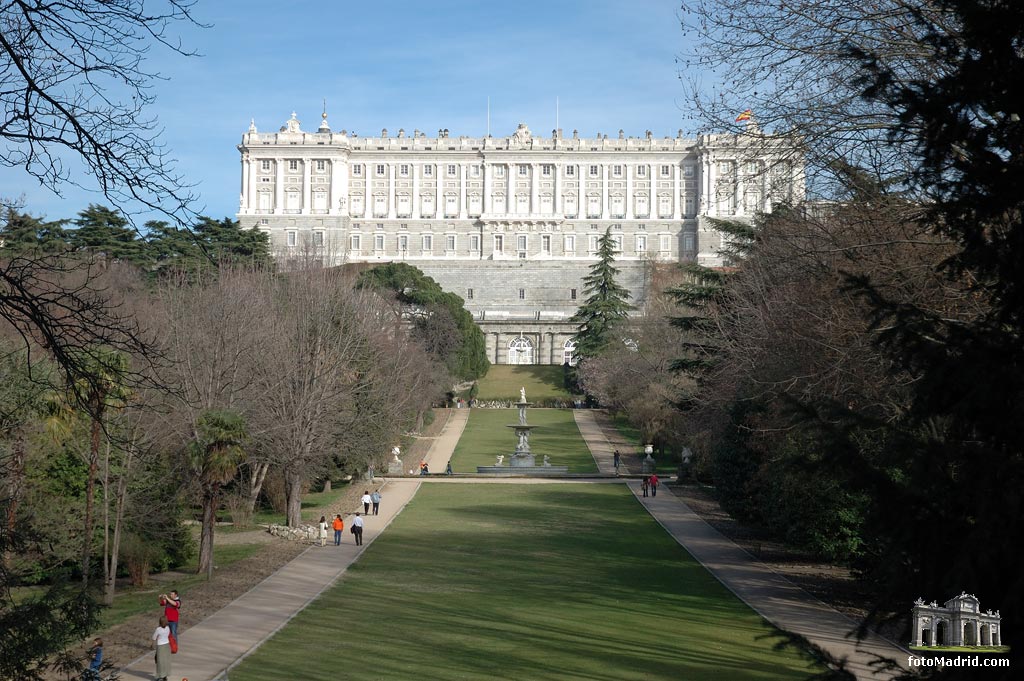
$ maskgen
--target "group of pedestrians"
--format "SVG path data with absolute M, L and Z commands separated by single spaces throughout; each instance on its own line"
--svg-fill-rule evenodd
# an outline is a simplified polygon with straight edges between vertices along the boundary
M 165 609 L 159 620 L 158 625 L 151 636 L 151 645 L 155 649 L 156 681 L 166 681 L 171 673 L 171 655 L 177 653 L 178 647 L 177 639 L 181 605 L 181 600 L 177 591 L 173 590 L 166 594 L 160 594 L 159 603 Z
M 658 485 L 661 482 L 656 474 L 652 474 L 651 476 L 645 476 L 642 480 L 641 484 L 642 494 L 643 497 L 648 497 L 648 492 L 650 492 L 650 496 L 656 497 Z
M 378 515 L 382 496 L 379 491 L 370 492 L 366 489 L 360 500 L 363 506 L 362 513 L 357 511 L 351 521 L 350 531 L 354 537 L 355 543 L 358 547 L 364 543 L 362 539 L 364 526 L 363 515 L 371 515 L 371 509 L 374 516 Z M 340 514 L 337 514 L 330 524 L 330 528 L 334 529 L 334 546 L 341 546 L 345 524 Z M 329 524 L 325 516 L 321 516 L 319 523 L 319 546 L 326 546 Z

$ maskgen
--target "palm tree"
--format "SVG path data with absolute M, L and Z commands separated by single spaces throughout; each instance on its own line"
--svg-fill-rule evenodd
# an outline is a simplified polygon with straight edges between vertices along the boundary
M 237 413 L 227 410 L 208 410 L 201 413 L 196 422 L 194 439 L 188 448 L 188 463 L 199 484 L 202 494 L 202 519 L 198 573 L 207 572 L 208 579 L 212 577 L 214 529 L 221 488 L 234 477 L 240 465 L 244 462 L 246 454 L 244 444 L 247 439 L 247 429 L 244 419 Z

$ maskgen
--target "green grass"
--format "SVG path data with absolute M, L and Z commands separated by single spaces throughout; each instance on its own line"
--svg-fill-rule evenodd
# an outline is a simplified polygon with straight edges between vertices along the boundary
M 457 473 L 476 472 L 476 466 L 495 464 L 496 456 L 501 453 L 506 455 L 506 464 L 517 443 L 513 429 L 505 426 L 518 423 L 518 411 L 511 409 L 472 409 L 465 431 L 458 442 L 452 457 L 453 470 Z M 569 465 L 569 472 L 578 473 L 598 472 L 597 466 L 588 448 L 580 435 L 571 410 L 545 409 L 532 409 L 527 412 L 528 424 L 538 426 L 530 434 L 530 446 L 539 466 L 547 453 L 553 465 Z
M 161 612 L 157 602 L 158 595 L 176 588 L 186 600 L 189 588 L 205 581 L 205 575 L 194 575 L 198 562 L 197 558 L 189 565 L 181 568 L 182 572 L 188 573 L 175 580 L 150 580 L 146 587 L 121 590 L 116 594 L 113 606 L 103 609 L 101 616 L 101 626 L 106 629 L 140 613 L 151 612 L 157 617 Z M 221 570 L 254 554 L 262 548 L 264 544 L 233 544 L 214 547 L 214 568 Z
M 317 521 L 324 510 L 342 496 L 350 483 L 342 482 L 332 486 L 332 492 L 321 492 L 307 493 L 301 501 L 301 512 L 303 521 L 313 523 Z M 278 524 L 285 524 L 285 514 L 264 507 L 253 514 L 251 525 L 247 527 L 235 528 L 231 526 L 218 526 L 217 532 L 228 532 L 251 531 L 257 529 L 259 525 Z M 218 521 L 230 521 L 230 516 L 226 510 L 221 510 L 218 515 Z
M 411 504 L 338 583 L 230 673 L 232 681 L 277 681 L 285 678 L 324 681 L 340 678 L 398 681 L 489 679 L 621 681 L 644 680 L 759 681 L 806 678 L 814 669 L 796 650 L 774 650 L 781 636 L 717 582 L 644 513 L 624 487 L 617 485 L 431 485 L 422 487 Z
M 526 366 L 504 365 L 491 365 L 486 376 L 478 381 L 478 389 L 477 400 L 511 400 L 518 401 L 521 387 L 526 389 L 527 399 L 533 403 L 545 399 L 557 399 L 572 400 L 572 395 L 563 388 L 563 370 L 561 366 L 546 366 L 534 365 Z

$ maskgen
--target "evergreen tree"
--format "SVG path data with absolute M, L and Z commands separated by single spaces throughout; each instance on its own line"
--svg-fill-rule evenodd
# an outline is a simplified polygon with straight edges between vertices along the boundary
M 598 241 L 598 260 L 584 279 L 584 294 L 588 296 L 584 302 L 570 320 L 578 325 L 578 332 L 575 337 L 577 357 L 584 359 L 598 355 L 613 340 L 612 333 L 614 327 L 628 316 L 628 312 L 634 308 L 628 302 L 630 295 L 629 291 L 614 280 L 619 271 L 614 265 L 615 242 L 608 229 Z
M 7 255 L 17 255 L 29 252 L 51 252 L 60 251 L 66 248 L 66 234 L 64 227 L 66 220 L 48 222 L 25 213 L 21 213 L 9 208 L 6 215 L 6 222 L 0 229 L 0 253 Z
M 929 196 L 927 219 L 936 233 L 957 244 L 957 251 L 943 265 L 949 281 L 968 288 L 977 310 L 970 319 L 913 304 L 899 304 L 863 277 L 852 284 L 874 306 L 876 326 L 896 368 L 914 376 L 912 407 L 895 428 L 897 437 L 876 480 L 878 552 L 882 557 L 873 574 L 889 599 L 908 599 L 922 593 L 956 593 L 964 589 L 1003 611 L 1004 644 L 1019 645 L 1024 614 L 1024 568 L 1018 548 L 1024 541 L 1020 519 L 1024 512 L 1024 256 L 1024 125 L 1020 110 L 1021 75 L 1024 71 L 1024 5 L 1017 0 L 935 0 L 935 12 L 914 14 L 926 37 L 919 48 L 942 68 L 929 78 L 905 82 L 877 54 L 859 53 L 866 67 L 865 96 L 898 112 L 900 124 L 894 135 L 916 147 L 915 187 Z M 943 678 L 961 673 L 950 669 Z
M 107 207 L 93 204 L 85 208 L 72 223 L 78 227 L 67 233 L 69 243 L 74 250 L 86 252 L 113 260 L 138 264 L 147 264 L 149 259 L 138 233 L 120 213 Z
M 475 380 L 485 375 L 490 365 L 487 355 L 484 335 L 464 306 L 464 300 L 456 294 L 443 291 L 438 283 L 418 269 L 405 263 L 390 263 L 362 272 L 355 287 L 389 292 L 402 307 L 403 313 L 414 321 L 420 339 L 435 356 L 445 363 L 452 375 L 462 380 Z

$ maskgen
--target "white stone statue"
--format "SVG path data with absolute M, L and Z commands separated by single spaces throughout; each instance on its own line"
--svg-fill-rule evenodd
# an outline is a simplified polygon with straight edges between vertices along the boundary
M 548 455 L 544 455 L 543 460 L 543 466 L 548 467 L 552 466 L 551 465 L 550 460 Z
M 392 448 L 392 452 L 394 459 L 392 459 L 396 462 L 402 463 L 401 462 L 399 457 L 400 453 L 400 446 L 396 446 Z
M 499 466 L 503 465 L 503 463 L 504 455 L 497 455 L 496 462 L 495 466 Z
M 525 387 L 521 387 L 520 392 L 520 403 L 526 403 L 526 398 Z

